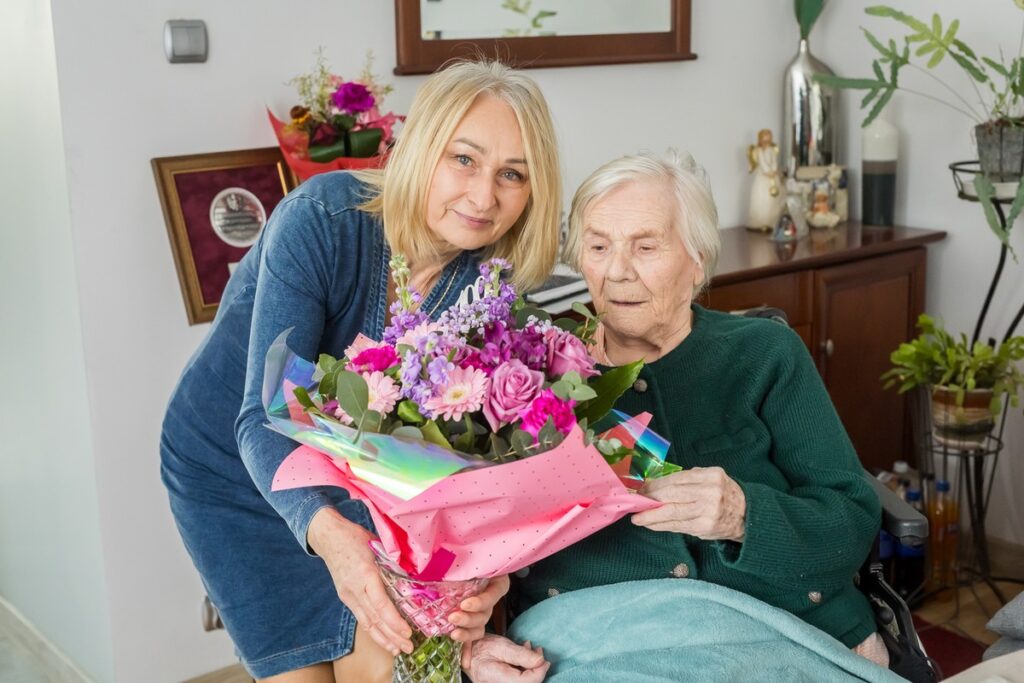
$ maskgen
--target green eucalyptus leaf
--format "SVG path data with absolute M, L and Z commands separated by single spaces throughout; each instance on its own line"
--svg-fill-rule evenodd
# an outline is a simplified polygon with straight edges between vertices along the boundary
M 556 397 L 564 401 L 565 400 L 569 399 L 572 388 L 571 384 L 563 380 L 558 380 L 552 384 L 550 388 Z
M 534 437 L 529 433 L 521 429 L 517 429 L 512 432 L 510 439 L 510 445 L 517 455 L 522 458 L 531 455 L 531 449 L 535 442 Z
M 337 384 L 335 397 L 338 401 L 340 407 L 358 424 L 367 409 L 369 397 L 367 384 L 363 377 L 356 373 L 348 371 L 334 372 Z
M 597 397 L 597 393 L 594 389 L 587 385 L 577 385 L 572 388 L 568 397 L 578 402 L 591 400 Z
M 362 432 L 381 433 L 383 430 L 385 420 L 383 415 L 377 411 L 371 410 L 365 410 L 356 422 L 357 429 Z
M 597 318 L 587 305 L 581 302 L 577 301 L 572 303 L 571 309 L 578 314 L 589 320 L 597 320 Z
M 424 434 L 419 428 L 409 425 L 400 425 L 390 432 L 392 436 L 408 438 L 411 439 L 424 440 Z

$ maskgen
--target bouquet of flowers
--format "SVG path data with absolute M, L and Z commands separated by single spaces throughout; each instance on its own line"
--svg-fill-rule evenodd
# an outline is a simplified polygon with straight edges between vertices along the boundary
M 368 54 L 366 67 L 357 79 L 348 81 L 329 72 L 321 47 L 317 52 L 317 62 L 313 73 L 295 77 L 288 83 L 296 86 L 301 104 L 291 107 L 289 124 L 279 120 L 268 109 L 268 115 L 287 163 L 301 180 L 322 172 L 341 169 L 379 167 L 383 163 L 387 150 L 393 142 L 393 127 L 405 118 L 390 112 L 383 114 L 379 111 L 384 98 L 391 90 L 391 85 L 379 86 L 372 72 L 372 54 Z
M 273 490 L 315 485 L 339 485 L 367 504 L 380 539 L 374 547 L 389 594 L 414 629 L 414 653 L 396 658 L 396 680 L 458 681 L 460 647 L 446 636 L 453 629 L 446 619 L 463 598 L 482 589 L 489 577 L 510 573 L 562 549 L 628 514 L 657 506 L 656 502 L 631 492 L 646 479 L 680 469 L 664 461 L 669 443 L 647 428 L 650 414 L 629 417 L 612 410 L 613 403 L 639 374 L 640 362 L 599 373 L 586 347 L 598 322 L 586 307 L 577 308 L 584 321 L 550 319 L 543 311 L 528 307 L 501 275 L 509 265 L 498 258 L 484 264 L 468 301 L 451 307 L 435 322 L 416 309 L 421 296 L 409 287 L 409 271 L 400 255 L 390 263 L 397 288 L 392 320 L 379 343 L 360 336 L 340 359 L 323 354 L 315 365 L 288 352 L 283 333 L 268 352 L 263 396 L 271 428 L 305 444 L 287 457 L 274 477 Z

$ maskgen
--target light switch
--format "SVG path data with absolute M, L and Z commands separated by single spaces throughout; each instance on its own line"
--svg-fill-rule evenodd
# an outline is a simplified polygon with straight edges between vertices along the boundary
M 207 57 L 207 33 L 205 23 L 201 20 L 171 20 L 166 22 L 164 29 L 164 47 L 167 58 L 171 63 L 198 62 L 205 62 Z

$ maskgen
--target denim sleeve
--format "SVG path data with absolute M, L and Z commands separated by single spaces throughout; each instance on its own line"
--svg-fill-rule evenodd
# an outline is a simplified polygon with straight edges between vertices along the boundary
M 274 492 L 270 490 L 273 477 L 279 465 L 297 445 L 294 441 L 267 428 L 262 398 L 265 357 L 270 344 L 287 328 L 294 328 L 287 339 L 288 345 L 299 357 L 316 359 L 324 331 L 329 295 L 337 296 L 340 288 L 351 287 L 351 283 L 335 282 L 339 232 L 336 222 L 345 220 L 346 210 L 332 215 L 319 199 L 300 193 L 286 198 L 273 212 L 259 246 L 260 256 L 248 349 L 245 387 L 241 410 L 235 424 L 235 434 L 241 457 L 257 488 L 287 523 L 301 546 L 311 555 L 306 538 L 308 526 L 314 514 L 325 506 L 337 506 L 348 498 L 348 492 L 334 487 L 313 487 Z

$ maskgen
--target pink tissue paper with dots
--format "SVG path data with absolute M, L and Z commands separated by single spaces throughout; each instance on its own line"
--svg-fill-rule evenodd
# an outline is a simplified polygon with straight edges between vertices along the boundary
M 519 461 L 452 474 L 406 502 L 354 476 L 346 463 L 303 445 L 291 453 L 279 467 L 272 485 L 273 491 L 318 485 L 341 486 L 367 505 L 386 554 L 414 578 L 422 580 L 464 580 L 509 574 L 572 544 L 629 514 L 657 507 L 660 503 L 630 491 L 593 446 L 585 446 L 578 426 L 555 449 Z

